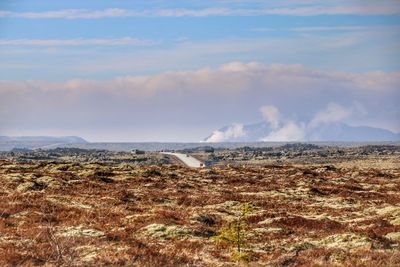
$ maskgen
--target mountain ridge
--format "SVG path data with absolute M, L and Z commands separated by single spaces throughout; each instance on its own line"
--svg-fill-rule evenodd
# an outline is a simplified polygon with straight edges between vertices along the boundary
M 314 141 L 353 142 L 368 142 L 391 141 L 400 141 L 400 134 L 381 128 L 366 126 L 353 126 L 340 122 L 322 123 L 314 127 L 306 126 L 295 128 L 296 131 L 303 131 L 297 135 L 303 137 L 299 138 L 285 139 L 279 140 L 279 131 L 266 122 L 258 122 L 260 123 L 246 124 L 247 125 L 235 124 L 227 125 L 212 133 L 203 140 L 206 142 L 247 142 L 270 141 L 280 141 L 285 142 L 300 141 L 310 142 Z M 276 135 L 274 140 L 268 140 L 268 136 L 272 134 Z
M 83 138 L 76 136 L 63 136 L 59 137 L 53 136 L 0 136 L 0 151 L 7 151 L 15 149 L 35 149 L 44 148 L 57 145 L 74 144 L 85 144 L 90 143 Z
M 78 136 L 0 136 L 0 142 L 16 141 L 33 142 L 50 142 L 69 143 L 89 143 L 86 140 Z

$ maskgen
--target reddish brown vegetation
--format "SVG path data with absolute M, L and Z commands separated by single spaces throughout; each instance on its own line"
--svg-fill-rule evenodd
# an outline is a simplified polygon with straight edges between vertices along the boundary
M 400 232 L 400 225 L 394 222 L 397 213 L 393 213 L 400 202 L 400 169 L 381 171 L 372 169 L 367 171 L 323 166 L 236 166 L 197 170 L 172 165 L 144 167 L 115 164 L 78 164 L 70 165 L 59 163 L 17 163 L 0 160 L 0 265 L 111 265 L 156 266 L 223 266 L 236 263 L 229 258 L 229 249 L 215 243 L 209 238 L 216 234 L 225 221 L 237 211 L 240 202 L 252 202 L 256 207 L 255 212 L 247 218 L 250 230 L 248 251 L 252 251 L 253 260 L 261 265 L 327 266 L 337 264 L 345 266 L 400 266 L 399 242 L 385 235 Z M 161 235 L 146 228 L 154 224 L 172 228 Z M 42 182 L 41 177 L 50 177 L 61 186 L 53 187 L 50 182 Z M 389 213 L 381 211 L 388 207 Z

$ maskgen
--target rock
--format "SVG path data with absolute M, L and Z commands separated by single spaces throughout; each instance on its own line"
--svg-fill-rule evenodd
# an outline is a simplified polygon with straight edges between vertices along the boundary
M 281 217 L 276 217 L 278 218 L 268 218 L 262 221 L 258 222 L 258 224 L 270 224 L 281 219 Z
M 46 197 L 47 200 L 55 204 L 63 205 L 69 207 L 73 207 L 83 209 L 88 209 L 86 210 L 92 209 L 92 206 L 80 203 L 76 201 L 74 201 L 68 198 L 59 197 L 55 196 L 50 196 Z
M 356 249 L 360 248 L 369 249 L 372 247 L 372 240 L 368 237 L 352 233 L 344 233 L 342 234 L 332 235 L 317 241 L 311 241 L 309 242 L 317 246 L 321 246 L 329 248 L 338 248 L 350 250 L 351 249 Z
M 84 229 L 83 226 L 71 226 L 73 227 L 68 227 L 58 231 L 56 235 L 58 236 L 67 237 L 103 237 L 104 235 L 105 234 L 101 231 L 93 229 Z
M 390 221 L 391 224 L 396 226 L 399 225 L 400 225 L 400 217 L 396 218 Z
M 151 224 L 141 229 L 145 235 L 155 238 L 160 239 L 168 239 L 176 237 L 190 235 L 191 231 L 186 228 L 175 225 L 154 224 Z
M 376 210 L 376 212 L 378 215 L 387 216 L 400 216 L 400 206 L 386 206 L 386 207 L 379 209 Z
M 213 205 L 208 205 L 204 206 L 204 208 L 209 209 L 215 210 L 218 209 L 225 209 L 230 210 L 236 208 L 240 208 L 241 203 L 238 201 L 227 201 L 222 203 Z
M 279 233 L 284 231 L 284 229 L 283 228 L 273 227 L 268 227 L 264 228 L 255 228 L 251 230 L 258 234 L 273 233 Z
M 290 250 L 293 251 L 302 251 L 315 248 L 315 245 L 311 243 L 307 242 L 303 242 L 301 243 L 296 245 Z
M 392 232 L 385 235 L 385 237 L 389 239 L 394 241 L 398 241 L 399 243 L 400 239 L 400 232 Z
M 211 216 L 207 214 L 194 214 L 191 218 L 192 222 L 193 221 L 199 222 L 205 224 L 209 226 L 211 226 L 215 224 L 215 219 Z
M 75 252 L 76 251 L 78 255 L 80 255 L 79 259 L 82 263 L 86 263 L 94 261 L 98 255 L 101 250 L 102 249 L 96 246 L 84 245 L 83 246 L 79 246 L 75 248 Z
M 55 179 L 49 176 L 43 176 L 41 177 L 37 179 L 36 178 L 36 182 L 42 184 L 46 184 L 46 185 L 55 180 Z
M 39 184 L 42 185 L 47 188 L 56 189 L 58 189 L 62 187 L 62 183 L 61 183 L 57 180 L 54 178 L 48 176 L 44 176 L 39 178 L 35 181 Z
M 78 173 L 79 177 L 86 179 L 87 178 L 92 177 L 94 176 L 96 172 L 95 171 L 90 169 L 88 170 L 89 169 L 85 169 L 83 170 Z
M 14 182 L 19 183 L 23 182 L 24 180 L 23 176 L 20 174 L 7 174 L 9 175 L 4 175 L 3 178 L 8 181 L 10 182 Z
M 112 183 L 115 181 L 111 178 L 105 177 L 101 177 L 98 179 L 102 182 L 107 183 Z
M 35 187 L 35 183 L 31 182 L 25 182 L 21 184 L 16 188 L 16 191 L 21 192 L 26 192 L 34 189 Z

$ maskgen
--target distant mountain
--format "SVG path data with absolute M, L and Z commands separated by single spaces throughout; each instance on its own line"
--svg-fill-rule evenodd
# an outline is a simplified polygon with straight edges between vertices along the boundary
M 68 143 L 87 143 L 87 141 L 81 137 L 73 136 L 54 137 L 52 136 L 0 136 L 0 142 L 6 142 L 4 141 L 11 142 L 9 141 L 17 142 L 21 141 L 22 142 L 47 142 Z
M 315 140 L 318 141 L 400 141 L 400 134 L 397 134 L 385 129 L 366 126 L 359 126 L 355 127 L 342 123 L 332 123 L 328 124 L 323 124 L 316 128 L 308 134 L 307 138 L 311 141 Z
M 207 137 L 204 141 L 218 140 L 222 138 L 221 142 L 255 142 L 265 140 L 271 133 L 275 133 L 275 139 L 278 138 L 276 141 L 327 141 L 350 142 L 369 142 L 392 141 L 400 141 L 400 134 L 394 133 L 385 129 L 366 126 L 350 126 L 344 123 L 337 122 L 327 123 L 322 123 L 314 127 L 305 127 L 299 129 L 302 133 L 302 138 L 294 138 L 290 140 L 286 139 L 279 140 L 279 134 L 277 134 L 278 130 L 272 128 L 267 122 L 262 122 L 260 123 L 244 125 L 239 129 L 233 125 L 225 126 Z M 216 134 L 223 137 L 216 138 Z
M 65 144 L 83 144 L 88 143 L 86 140 L 80 137 L 74 136 L 55 137 L 51 136 L 16 136 L 18 137 L 12 136 L 0 136 L 0 151 L 8 151 L 14 149 L 27 149 L 48 148 L 56 145 Z

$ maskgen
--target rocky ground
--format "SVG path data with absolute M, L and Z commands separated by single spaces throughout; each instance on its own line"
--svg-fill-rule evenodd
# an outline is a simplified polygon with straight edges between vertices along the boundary
M 354 146 L 321 146 L 313 144 L 295 143 L 281 146 L 261 147 L 245 147 L 233 149 L 215 149 L 214 153 L 203 153 L 202 148 L 194 149 L 186 149 L 187 152 L 195 155 L 204 160 L 210 160 L 216 164 L 220 163 L 225 164 L 281 164 L 285 163 L 298 164 L 320 164 L 335 163 L 359 160 L 366 161 L 376 160 L 381 161 L 385 161 L 400 158 L 400 146 L 396 145 L 376 145 Z
M 157 154 L 145 155 L 111 154 L 99 152 L 97 161 L 94 152 L 59 151 L 51 156 L 48 152 L 11 154 L 1 153 L 0 169 L 0 265 L 95 266 L 115 265 L 138 266 L 367 266 L 400 266 L 400 160 L 398 147 L 381 148 L 355 148 L 351 151 L 361 151 L 352 157 L 345 151 L 312 158 L 310 150 L 290 152 L 302 154 L 292 158 L 273 158 L 261 155 L 259 161 L 252 157 L 247 160 L 220 160 L 214 168 L 200 169 L 187 168 Z M 242 257 L 237 257 L 235 244 L 218 241 L 229 222 L 236 223 L 239 218 L 243 224 Z M 233 151 L 217 151 L 208 157 L 245 153 L 257 153 L 247 149 Z M 244 203 L 251 203 L 255 208 L 247 215 L 241 218 L 241 208 Z M 125 157 L 148 159 L 142 161 L 120 160 Z M 363 151 L 371 151 L 364 155 Z
M 44 150 L 40 149 L 36 150 L 22 149 L 16 149 L 9 151 L 0 151 L 0 159 L 9 160 L 17 162 L 48 162 L 71 163 L 79 163 L 110 164 L 118 164 L 127 163 L 137 165 L 160 165 L 173 163 L 173 159 L 167 157 L 159 153 L 153 152 L 147 152 L 143 154 L 138 154 L 127 152 L 117 152 L 104 150 L 72 148 L 56 148 L 54 149 Z

